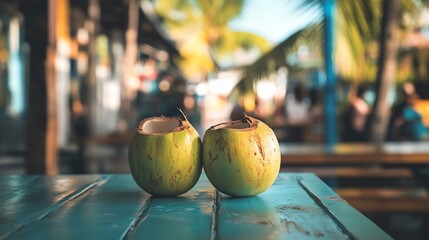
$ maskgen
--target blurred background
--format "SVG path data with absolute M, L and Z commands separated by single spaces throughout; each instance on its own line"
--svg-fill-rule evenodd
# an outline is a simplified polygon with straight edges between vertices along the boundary
M 429 71 L 429 0 L 377 0 L 357 1 L 335 0 L 120 0 L 0 0 L 0 174 L 43 174 L 128 173 L 127 150 L 131 135 L 140 120 L 153 116 L 180 116 L 179 107 L 203 137 L 206 128 L 218 123 L 241 118 L 245 112 L 266 122 L 275 131 L 281 146 L 283 172 L 314 172 L 351 204 L 397 239 L 429 239 Z

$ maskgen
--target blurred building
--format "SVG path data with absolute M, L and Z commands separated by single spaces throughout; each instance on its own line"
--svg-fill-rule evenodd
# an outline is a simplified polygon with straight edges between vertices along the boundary
M 47 167 L 42 162 L 49 162 L 50 157 L 45 157 L 48 151 L 54 162 L 57 149 L 66 149 L 88 136 L 105 135 L 115 132 L 127 132 L 134 128 L 142 112 L 151 110 L 156 114 L 156 105 L 152 100 L 155 93 L 169 94 L 173 92 L 183 96 L 181 102 L 186 94 L 186 83 L 173 61 L 180 57 L 174 42 L 167 36 L 153 10 L 150 1 L 48 0 L 46 1 L 1 1 L 0 6 L 0 132 L 0 152 L 7 154 L 13 152 L 22 157 L 26 154 L 39 160 L 34 161 L 35 166 Z M 159 109 L 161 115 L 168 110 Z

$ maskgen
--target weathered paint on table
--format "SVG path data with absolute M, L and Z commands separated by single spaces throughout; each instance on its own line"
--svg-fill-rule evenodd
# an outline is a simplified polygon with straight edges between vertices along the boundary
M 215 191 L 203 173 L 195 188 L 179 197 L 167 198 L 158 198 L 150 196 L 136 185 L 130 175 L 91 175 L 46 177 L 38 176 L 0 176 L 0 239 L 8 238 L 13 239 L 231 239 L 390 239 L 392 238 L 352 207 L 313 174 L 280 174 L 274 185 L 267 191 L 254 197 L 244 198 L 232 198 Z

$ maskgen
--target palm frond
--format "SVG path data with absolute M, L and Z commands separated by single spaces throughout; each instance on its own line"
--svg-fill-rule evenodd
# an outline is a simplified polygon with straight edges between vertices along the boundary
M 368 77 L 368 72 L 374 72 L 370 62 L 366 60 L 369 51 L 374 51 L 371 45 L 377 38 L 376 34 L 379 30 L 379 22 L 380 12 L 378 8 L 380 0 L 355 1 L 347 1 L 343 0 L 338 2 L 337 9 L 337 24 L 335 57 L 337 64 L 337 73 L 350 79 L 361 80 Z M 321 49 L 323 40 L 322 35 L 324 26 L 322 22 L 319 24 L 309 26 L 294 34 L 274 48 L 273 50 L 263 56 L 250 66 L 243 68 L 242 78 L 236 87 L 237 91 L 244 93 L 249 91 L 253 91 L 254 82 L 266 75 L 282 66 L 286 66 L 290 69 L 295 69 L 286 60 L 287 55 L 294 51 L 297 46 L 304 44 L 313 44 L 310 48 L 317 51 Z M 322 7 L 323 1 L 319 0 L 300 0 L 297 5 L 297 13 L 301 15 L 313 11 L 320 14 Z M 311 41 L 311 39 L 317 39 L 317 41 Z M 372 74 L 374 78 L 376 74 Z
M 181 65 L 184 69 L 185 74 L 191 79 L 196 75 L 206 75 L 210 72 L 218 69 L 217 61 L 221 55 L 231 54 L 240 48 L 255 48 L 263 52 L 267 51 L 272 46 L 267 40 L 254 34 L 234 31 L 228 26 L 229 22 L 240 14 L 245 4 L 245 0 L 181 0 L 177 1 L 163 0 L 157 0 L 158 4 L 156 6 L 157 13 L 163 16 L 164 22 L 171 35 L 176 41 L 183 58 Z
M 231 20 L 240 15 L 245 3 L 245 0 L 233 0 L 235 1 L 227 0 L 195 0 L 204 17 L 207 22 L 211 25 L 221 27 L 227 25 Z
M 242 68 L 242 75 L 241 79 L 235 87 L 233 93 L 233 95 L 238 93 L 245 94 L 249 92 L 253 92 L 254 83 L 263 77 L 268 75 L 282 66 L 286 66 L 290 69 L 294 69 L 295 66 L 289 63 L 286 59 L 288 54 L 294 51 L 298 46 L 300 41 L 313 41 L 317 42 L 320 37 L 322 29 L 320 24 L 318 24 L 302 30 L 295 33 L 279 44 L 270 51 L 265 54 L 261 57 L 254 63 L 248 66 Z
M 253 48 L 257 48 L 261 53 L 264 53 L 270 49 L 272 45 L 268 40 L 256 34 L 248 32 L 234 31 L 228 28 L 224 28 L 219 39 L 214 46 L 214 51 L 218 57 L 221 57 L 233 53 L 239 48 L 242 48 L 246 50 L 249 50 Z

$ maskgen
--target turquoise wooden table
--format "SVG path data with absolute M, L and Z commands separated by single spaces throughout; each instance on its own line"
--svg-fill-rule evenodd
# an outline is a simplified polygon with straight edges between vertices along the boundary
M 130 175 L 63 175 L 51 177 L 35 176 L 0 176 L 0 239 L 220 239 L 392 239 L 388 235 L 346 202 L 313 174 L 280 174 L 274 185 L 267 191 L 255 197 L 243 198 L 232 198 L 215 191 L 204 174 L 192 190 L 178 197 L 170 198 L 155 198 L 141 190 L 134 182 Z

